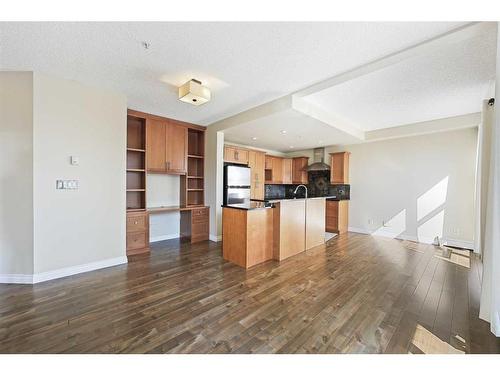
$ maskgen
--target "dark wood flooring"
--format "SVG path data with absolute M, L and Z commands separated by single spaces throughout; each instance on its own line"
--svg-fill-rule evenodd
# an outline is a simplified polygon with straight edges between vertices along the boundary
M 220 243 L 206 242 L 193 245 L 173 240 L 153 244 L 151 256 L 136 256 L 129 264 L 29 286 L 0 285 L 0 353 L 409 353 L 500 353 L 500 341 L 489 332 L 489 325 L 478 318 L 481 266 L 476 258 L 467 258 L 467 253 L 444 254 L 432 246 L 349 233 L 331 240 L 327 246 L 321 246 L 282 262 L 268 262 L 247 271 L 222 260 Z

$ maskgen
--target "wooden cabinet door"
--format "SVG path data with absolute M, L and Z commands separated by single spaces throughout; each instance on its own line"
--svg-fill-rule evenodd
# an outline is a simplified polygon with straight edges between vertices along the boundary
M 340 201 L 326 201 L 325 227 L 327 232 L 342 233 L 346 233 L 348 230 L 348 213 L 349 201 L 345 200 Z
M 188 132 L 187 128 L 181 125 L 170 123 L 168 123 L 166 133 L 166 165 L 167 173 L 180 174 L 185 174 L 187 170 L 187 148 Z
M 146 119 L 146 165 L 148 172 L 159 173 L 166 173 L 167 169 L 166 158 L 166 132 L 167 124 L 165 121 L 150 119 Z
M 234 162 L 235 156 L 235 149 L 231 147 L 227 146 L 225 146 L 224 149 L 224 162 Z
M 292 173 L 292 183 L 295 184 L 308 184 L 308 174 L 307 169 L 308 161 L 309 157 L 296 157 L 298 158 L 293 158 Z
M 248 151 L 248 165 L 251 169 L 251 199 L 257 199 L 264 200 L 264 181 L 265 179 L 264 174 L 265 158 L 265 154 L 261 152 L 253 151 Z
M 326 231 L 329 232 L 337 233 L 338 231 L 338 201 L 326 201 L 325 222 Z
M 292 182 L 292 163 L 293 165 L 292 159 L 291 159 L 285 158 L 287 159 L 282 159 L 282 169 L 283 173 L 282 182 L 284 184 L 291 184 Z
M 249 151 L 248 154 L 248 166 L 250 167 L 251 171 L 251 188 L 250 197 L 251 199 L 255 199 L 255 186 L 254 177 L 256 162 L 256 152 L 254 151 Z
M 265 154 L 257 151 L 256 155 L 255 180 L 255 199 L 264 200 L 265 192 L 265 174 L 264 170 L 265 166 Z
M 265 169 L 271 170 L 272 168 L 272 163 L 273 157 L 268 155 L 265 155 Z
M 330 178 L 332 184 L 349 184 L 349 152 L 339 152 L 337 153 L 331 153 L 331 174 Z
M 224 161 L 227 162 L 243 164 L 248 164 L 249 158 L 249 154 L 248 150 L 244 150 L 236 147 L 226 146 L 224 148 Z
M 242 164 L 248 164 L 249 152 L 248 150 L 240 149 L 237 148 L 235 152 L 235 155 L 238 162 Z
M 341 201 L 339 201 L 338 212 L 338 232 L 341 233 L 346 233 L 348 230 L 349 205 L 349 201 L 345 200 Z
M 272 164 L 272 183 L 279 184 L 281 184 L 283 180 L 283 159 L 278 157 L 273 157 Z
M 283 182 L 284 173 L 283 158 L 265 155 L 265 159 L 264 163 L 265 167 L 265 182 L 269 184 L 282 184 Z

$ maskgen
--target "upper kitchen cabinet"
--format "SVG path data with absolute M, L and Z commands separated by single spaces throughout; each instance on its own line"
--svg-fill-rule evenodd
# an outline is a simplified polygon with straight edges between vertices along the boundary
M 307 168 L 307 157 L 293 158 L 295 159 L 265 155 L 265 180 L 267 184 L 282 184 L 303 183 L 307 183 L 307 171 L 303 168 Z M 304 169 L 304 172 L 300 169 Z
M 255 199 L 264 200 L 265 185 L 264 187 L 265 179 L 265 153 L 256 151 L 250 150 L 248 152 L 248 165 L 251 169 L 251 191 L 250 198 Z
M 244 164 L 248 164 L 249 158 L 248 150 L 240 149 L 236 147 L 229 146 L 225 146 L 224 149 L 224 161 L 226 162 Z
M 283 158 L 267 155 L 265 155 L 265 184 L 283 184 Z
M 283 184 L 283 159 L 275 156 L 266 155 L 265 165 L 266 169 L 265 172 L 266 180 L 266 184 Z
M 174 174 L 186 174 L 187 168 L 188 135 L 188 129 L 184 126 L 173 123 L 168 123 L 166 133 L 166 165 L 167 173 Z
M 285 184 L 292 184 L 293 161 L 292 159 L 286 158 L 282 160 L 283 172 L 282 183 Z
M 330 175 L 331 184 L 349 184 L 349 160 L 350 152 L 338 152 L 336 153 L 330 153 L 331 159 L 331 177 Z
M 188 129 L 184 126 L 164 120 L 148 118 L 146 122 L 146 148 L 147 170 L 152 173 L 185 174 L 187 169 L 187 151 Z
M 146 121 L 146 164 L 148 172 L 157 173 L 166 173 L 167 171 L 166 148 L 167 124 L 166 120 L 152 119 L 147 118 Z
M 292 183 L 295 184 L 308 184 L 308 174 L 307 169 L 309 157 L 297 157 L 293 158 L 292 167 Z

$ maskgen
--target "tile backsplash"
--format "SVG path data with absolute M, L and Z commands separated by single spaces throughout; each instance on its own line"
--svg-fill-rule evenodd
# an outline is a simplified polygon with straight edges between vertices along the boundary
M 315 171 L 313 172 L 309 172 L 308 195 L 310 197 L 335 196 L 341 199 L 350 199 L 350 185 L 330 185 L 330 171 Z M 293 193 L 298 184 L 288 185 L 265 184 L 265 199 L 285 199 L 292 198 L 295 197 Z M 296 196 L 298 198 L 305 198 L 305 193 L 304 189 L 299 189 Z

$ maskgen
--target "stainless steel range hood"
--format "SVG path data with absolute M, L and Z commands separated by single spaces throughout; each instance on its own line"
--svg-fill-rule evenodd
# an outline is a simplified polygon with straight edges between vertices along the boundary
M 324 148 L 315 148 L 314 150 L 314 154 L 313 159 L 314 163 L 308 166 L 307 169 L 308 172 L 313 171 L 328 171 L 330 170 L 330 166 L 324 163 L 324 156 L 325 152 Z

